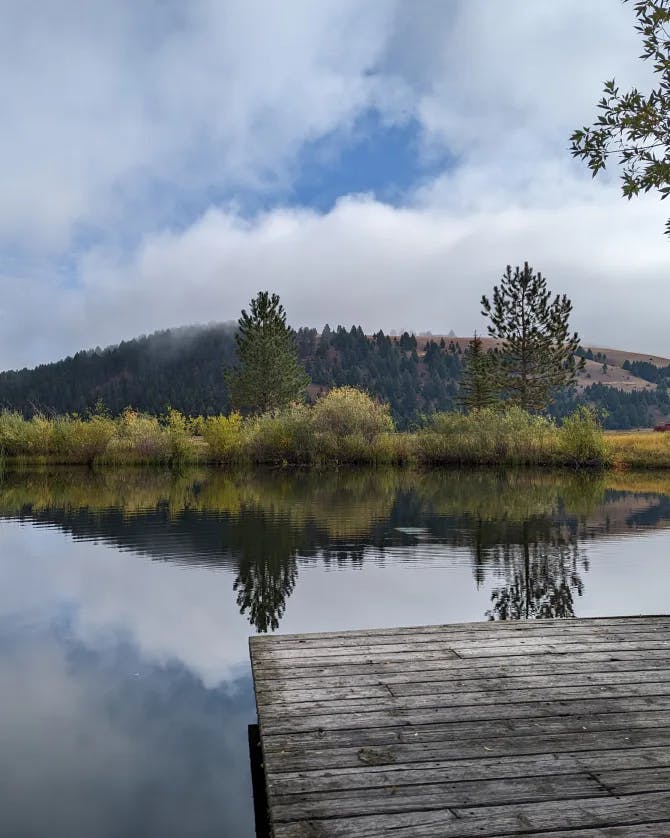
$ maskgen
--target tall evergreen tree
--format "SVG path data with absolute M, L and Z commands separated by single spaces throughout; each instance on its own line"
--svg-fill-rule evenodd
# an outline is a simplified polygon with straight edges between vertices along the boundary
M 492 303 L 486 296 L 482 296 L 482 313 L 490 318 L 489 335 L 500 341 L 496 350 L 498 384 L 505 398 L 525 410 L 536 412 L 544 412 L 559 390 L 575 384 L 577 370 L 583 367 L 583 358 L 577 363 L 574 355 L 579 345 L 579 338 L 576 332 L 570 335 L 568 324 L 573 305 L 566 295 L 556 295 L 552 302 L 545 278 L 539 273 L 535 274 L 526 261 L 522 270 L 517 266 L 514 273 L 508 264 L 499 286 L 494 287 Z
M 482 340 L 475 331 L 474 336 L 467 349 L 464 358 L 465 365 L 459 391 L 459 403 L 469 411 L 480 409 L 492 406 L 499 399 L 499 392 L 496 385 L 497 380 L 496 357 L 493 353 L 484 349 Z
M 277 294 L 259 293 L 250 303 L 250 313 L 243 309 L 238 325 L 236 339 L 239 367 L 226 371 L 226 380 L 229 387 L 232 403 L 235 408 L 250 412 L 264 412 L 281 408 L 304 398 L 309 378 L 303 366 L 299 363 L 294 332 L 286 323 L 286 314 Z

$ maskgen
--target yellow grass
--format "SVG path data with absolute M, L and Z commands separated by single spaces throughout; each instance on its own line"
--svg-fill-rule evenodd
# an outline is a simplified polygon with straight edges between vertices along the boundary
M 670 468 L 670 432 L 636 431 L 632 432 L 605 432 L 605 441 L 611 455 L 612 464 L 614 468 L 628 468 L 659 469 Z

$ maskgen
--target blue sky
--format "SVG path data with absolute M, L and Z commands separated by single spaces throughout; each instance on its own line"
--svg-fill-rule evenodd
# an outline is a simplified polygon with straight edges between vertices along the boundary
M 168 326 L 234 318 L 261 287 L 279 292 L 295 325 L 359 323 L 367 330 L 414 329 L 468 334 L 483 328 L 477 300 L 495 284 L 507 263 L 531 262 L 574 301 L 574 324 L 588 342 L 670 354 L 664 311 L 654 302 L 666 292 L 668 243 L 662 234 L 666 211 L 654 194 L 632 202 L 621 201 L 616 173 L 595 180 L 567 152 L 573 128 L 592 120 L 603 80 L 615 74 L 622 86 L 650 84 L 649 70 L 641 61 L 631 5 L 614 0 L 424 0 L 419 6 L 396 0 L 195 1 L 187 5 L 65 0 L 56 7 L 11 0 L 3 8 L 0 54 L 4 132 L 0 142 L 0 368 L 30 365 Z
M 421 126 L 417 119 L 409 119 L 405 122 L 386 124 L 377 111 L 367 111 L 358 118 L 350 135 L 343 142 L 330 135 L 308 144 L 300 153 L 296 168 L 295 180 L 285 200 L 323 212 L 330 211 L 339 198 L 352 194 L 366 194 L 391 205 L 402 206 L 409 191 L 448 168 L 449 160 L 447 152 L 426 160 L 421 153 Z

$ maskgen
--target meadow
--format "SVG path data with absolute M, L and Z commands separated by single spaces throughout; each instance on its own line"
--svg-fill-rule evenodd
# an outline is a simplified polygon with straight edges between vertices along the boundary
M 649 430 L 604 433 L 604 441 L 608 451 L 611 464 L 616 468 L 651 469 L 663 469 L 670 468 L 670 432 L 656 432 Z

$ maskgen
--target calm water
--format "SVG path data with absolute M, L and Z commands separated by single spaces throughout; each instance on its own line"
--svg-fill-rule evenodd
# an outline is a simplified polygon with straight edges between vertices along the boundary
M 225 836 L 244 838 L 254 835 L 246 725 L 256 720 L 246 639 L 258 630 L 294 632 L 479 620 L 667 612 L 670 587 L 670 476 L 584 477 L 538 474 L 357 472 L 230 475 L 205 471 L 178 475 L 156 472 L 94 474 L 83 470 L 3 476 L 0 490 L 0 835 L 16 837 Z

